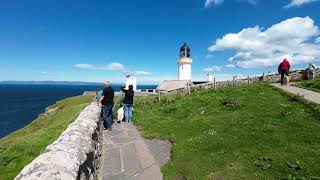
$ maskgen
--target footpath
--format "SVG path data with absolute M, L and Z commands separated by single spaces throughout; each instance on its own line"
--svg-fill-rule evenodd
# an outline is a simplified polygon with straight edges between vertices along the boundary
M 297 87 L 293 86 L 282 86 L 279 84 L 273 83 L 275 84 L 271 84 L 274 86 L 287 92 L 294 94 L 298 94 L 302 96 L 307 100 L 313 102 L 317 104 L 320 104 L 320 93 L 313 91 Z
M 162 174 L 160 170 L 160 166 L 157 162 L 152 152 L 146 144 L 144 139 L 140 136 L 135 126 L 132 124 L 120 123 L 122 124 L 115 124 L 112 131 L 103 130 L 103 143 L 102 154 L 98 179 L 103 180 L 162 180 Z

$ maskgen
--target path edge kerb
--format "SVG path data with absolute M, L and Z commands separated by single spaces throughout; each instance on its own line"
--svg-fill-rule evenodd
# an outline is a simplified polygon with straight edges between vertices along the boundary
M 24 167 L 22 171 L 15 177 L 15 180 L 41 180 L 45 179 L 50 180 L 56 179 L 65 180 L 71 180 L 82 179 L 91 180 L 96 179 L 98 166 L 101 153 L 102 129 L 102 122 L 100 118 L 101 107 L 95 102 L 93 102 L 85 108 L 79 115 L 74 122 L 72 122 L 56 141 L 46 147 L 45 151 L 32 161 L 31 163 Z
M 276 90 L 277 90 L 283 94 L 289 97 L 292 96 L 299 96 L 301 97 L 300 101 L 308 105 L 319 105 L 320 107 L 320 104 L 312 101 L 308 99 L 307 100 L 303 94 L 302 94 L 290 92 L 280 87 L 273 83 L 274 84 L 269 84 L 270 86 Z M 294 87 L 302 89 L 309 91 L 316 92 L 314 93 L 319 93 L 320 95 L 320 92 L 318 92 L 307 89 L 296 86 L 294 86 Z

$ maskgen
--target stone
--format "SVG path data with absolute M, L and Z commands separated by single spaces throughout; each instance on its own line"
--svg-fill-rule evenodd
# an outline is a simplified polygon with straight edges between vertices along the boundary
M 132 143 L 131 143 L 122 147 L 123 164 L 124 166 L 125 174 L 130 177 L 142 171 L 141 167 L 140 162 L 137 156 L 134 144 Z
M 132 123 L 128 124 L 116 124 L 113 129 L 114 130 L 123 132 L 121 134 L 113 136 L 107 131 L 103 131 L 103 149 L 101 165 L 100 166 L 99 179 L 115 179 L 134 180 L 134 179 L 141 180 L 155 180 L 162 179 L 162 174 L 160 170 L 160 167 L 155 159 L 155 156 L 150 149 L 135 127 Z M 160 152 L 159 158 L 165 158 L 170 157 L 170 152 L 171 144 L 169 141 L 155 140 L 151 140 L 153 147 L 157 148 L 160 143 L 160 151 L 153 151 L 157 153 Z M 161 161 L 163 162 L 167 162 L 167 159 Z M 109 146 L 114 145 L 111 147 Z
M 156 163 L 156 162 L 153 156 L 150 152 L 148 148 L 144 142 L 143 140 L 135 140 L 134 143 L 137 153 L 139 159 L 141 163 L 142 168 L 144 169 L 151 166 L 152 165 Z
M 54 180 L 58 179 L 63 180 L 89 179 L 90 180 L 95 178 L 99 162 L 99 158 L 101 153 L 101 142 L 102 138 L 101 135 L 102 124 L 99 117 L 101 109 L 96 102 L 93 102 L 83 110 L 73 123 L 71 123 L 65 131 L 61 134 L 57 140 L 47 147 L 43 153 L 36 158 L 29 164 L 23 168 L 23 169 L 15 178 L 15 180 L 43 179 Z M 112 155 L 116 156 L 118 154 L 115 153 Z

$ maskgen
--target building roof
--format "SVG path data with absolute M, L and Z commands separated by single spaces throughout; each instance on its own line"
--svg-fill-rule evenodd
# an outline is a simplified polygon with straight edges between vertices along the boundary
M 175 90 L 187 87 L 188 82 L 189 84 L 193 84 L 192 81 L 188 80 L 166 80 L 162 82 L 157 88 L 158 91 L 165 91 L 169 92 Z
M 181 46 L 180 51 L 186 51 L 184 50 L 190 51 L 190 48 L 189 47 L 185 42 L 182 47 Z

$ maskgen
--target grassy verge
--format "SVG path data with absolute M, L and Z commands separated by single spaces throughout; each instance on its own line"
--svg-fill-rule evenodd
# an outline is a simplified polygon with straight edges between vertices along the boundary
M 299 82 L 296 83 L 295 86 L 307 89 L 318 92 L 320 92 L 320 79 L 319 77 L 313 80 L 310 80 Z
M 320 115 L 319 106 L 306 104 L 298 97 L 289 95 L 265 84 L 254 84 L 249 86 L 229 87 L 213 91 L 195 91 L 192 96 L 173 96 L 163 97 L 162 103 L 158 105 L 156 97 L 137 98 L 134 119 L 135 123 L 145 137 L 154 138 L 171 139 L 174 143 L 171 160 L 162 169 L 165 179 L 265 179 L 320 178 L 320 130 Z
M 21 171 L 24 166 L 28 164 L 36 157 L 44 151 L 45 147 L 55 141 L 59 136 L 67 127 L 70 123 L 74 121 L 75 119 L 83 109 L 86 106 L 91 102 L 92 97 L 88 96 L 77 96 L 59 101 L 54 105 L 50 107 L 53 108 L 58 107 L 58 109 L 52 113 L 47 115 L 41 116 L 25 127 L 1 139 L 0 140 L 0 180 L 8 180 L 12 179 Z

